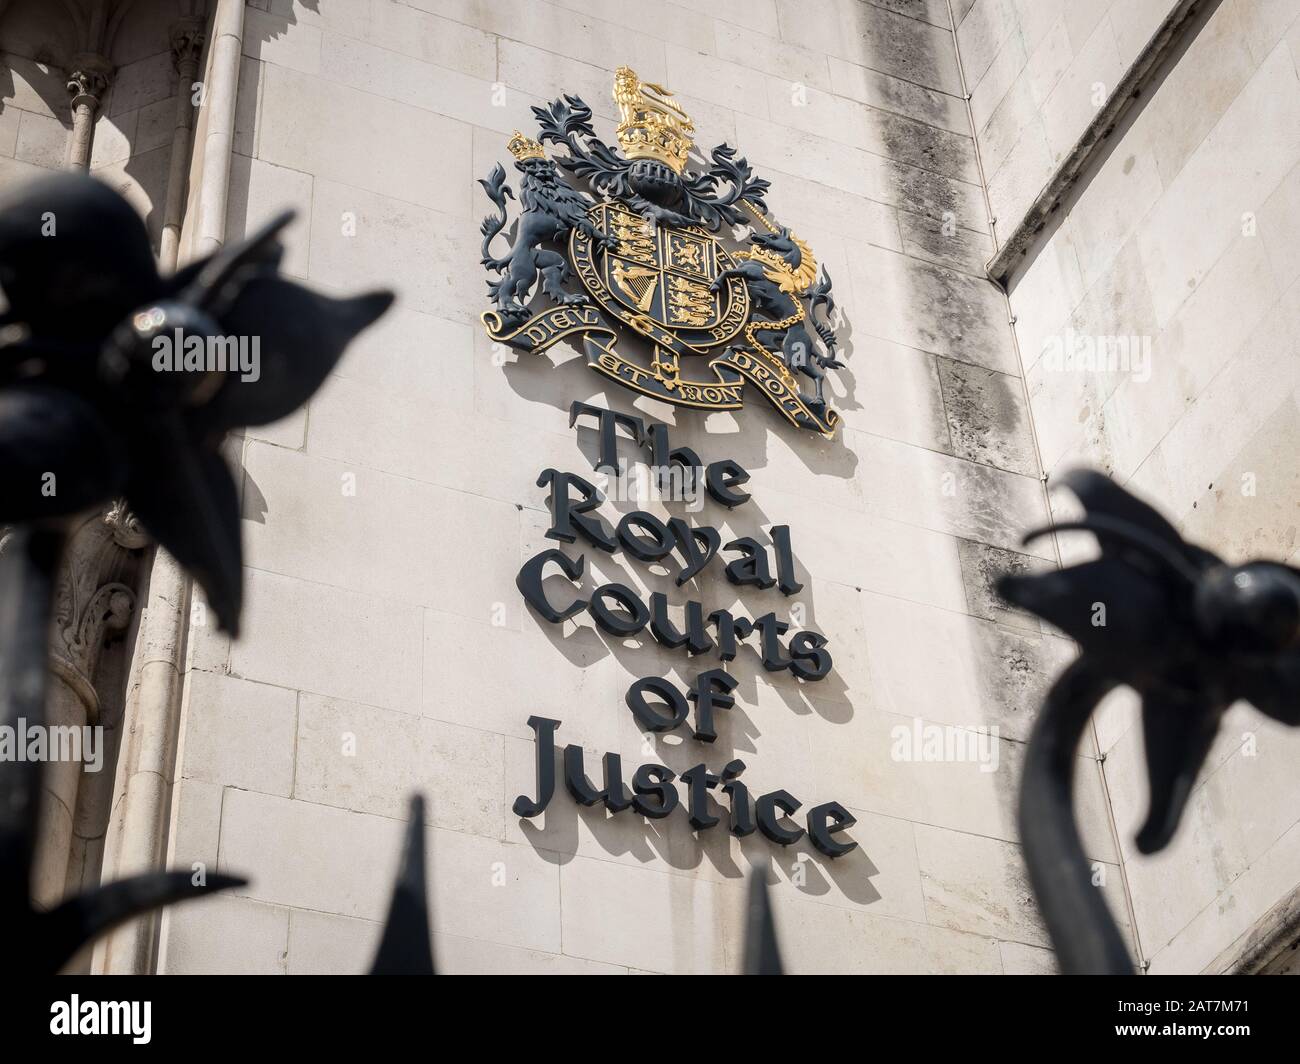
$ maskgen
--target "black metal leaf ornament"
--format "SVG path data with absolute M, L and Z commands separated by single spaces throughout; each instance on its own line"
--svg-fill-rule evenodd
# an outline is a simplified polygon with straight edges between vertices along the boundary
M 1007 601 L 1045 619 L 1078 642 L 1082 652 L 1049 693 L 1030 740 L 1021 791 L 1020 831 L 1036 894 L 1064 971 L 1132 971 L 1125 946 L 1089 876 L 1071 806 L 1070 785 L 1079 738 L 1095 706 L 1114 686 L 1127 685 L 1140 695 L 1150 805 L 1136 842 L 1141 853 L 1159 852 L 1171 840 L 1226 709 L 1241 698 L 1280 723 L 1300 726 L 1300 571 L 1281 563 L 1255 561 L 1233 567 L 1203 548 L 1187 543 L 1161 515 L 1098 472 L 1069 472 L 1062 480 L 1084 506 L 1084 518 L 1028 534 L 1026 542 L 1053 531 L 1091 531 L 1101 548 L 1098 559 L 1040 575 L 1003 577 L 998 590 Z
M 235 483 L 217 448 L 228 429 L 271 422 L 292 412 L 317 390 L 350 341 L 384 312 L 393 298 L 387 291 L 339 300 L 314 293 L 279 275 L 281 248 L 276 236 L 292 217 L 284 214 L 251 238 L 166 278 L 157 273 L 144 224 L 121 195 L 85 175 L 57 174 L 41 178 L 0 199 L 0 284 L 7 306 L 0 318 L 0 525 L 13 525 L 0 550 L 0 726 L 38 728 L 45 722 L 46 650 L 55 580 L 69 522 L 83 511 L 122 495 L 147 529 L 198 580 L 224 629 L 237 631 L 241 602 L 241 557 Z M 151 873 L 112 883 L 42 911 L 30 901 L 31 879 L 38 829 L 41 764 L 30 760 L 0 763 L 0 919 L 26 969 L 54 973 L 83 945 L 114 925 L 152 909 L 241 884 L 235 876 Z M 208 358 L 243 340 L 259 357 L 230 370 Z M 174 359 L 164 366 L 156 358 L 170 349 Z
M 386 290 L 340 300 L 313 292 L 278 274 L 282 248 L 277 237 L 293 216 L 286 212 L 251 237 L 164 279 L 157 273 L 142 220 L 113 189 L 84 175 L 56 174 L 34 181 L 0 202 L 0 285 L 8 302 L 0 351 L 0 524 L 65 518 L 121 494 L 146 528 L 199 581 L 222 627 L 235 632 L 240 612 L 240 549 L 235 485 L 217 448 L 228 429 L 277 421 L 302 405 L 325 379 L 350 341 L 384 312 L 393 299 Z M 255 369 L 215 368 L 214 357 L 231 360 L 240 343 L 257 354 Z

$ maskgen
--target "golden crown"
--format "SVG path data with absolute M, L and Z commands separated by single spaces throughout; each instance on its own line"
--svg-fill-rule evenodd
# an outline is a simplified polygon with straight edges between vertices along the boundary
M 673 94 L 660 86 L 642 82 L 636 73 L 627 66 L 620 66 L 616 72 L 613 95 L 620 109 L 621 121 L 615 133 L 625 156 L 630 159 L 653 159 L 666 165 L 679 174 L 683 172 L 693 140 L 694 126 L 688 115 L 669 99 Z
M 546 159 L 545 153 L 540 143 L 526 136 L 522 132 L 515 130 L 507 144 L 508 149 L 515 157 L 520 162 L 530 159 Z

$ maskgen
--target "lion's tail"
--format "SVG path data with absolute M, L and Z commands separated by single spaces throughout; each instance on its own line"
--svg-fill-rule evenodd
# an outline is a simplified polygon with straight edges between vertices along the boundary
M 490 250 L 491 241 L 505 228 L 508 219 L 506 201 L 514 196 L 506 180 L 506 172 L 498 162 L 494 167 L 487 179 L 478 181 L 497 208 L 497 213 L 486 216 L 481 223 L 480 230 L 483 235 L 481 250 L 481 264 L 493 272 L 502 272 L 509 263 L 509 258 L 499 259 L 492 256 Z
M 834 300 L 831 294 L 832 283 L 824 264 L 821 269 L 821 279 L 807 290 L 810 301 L 810 312 L 809 317 L 817 333 L 826 345 L 828 350 L 833 353 L 838 342 L 833 329 L 827 320 L 834 312 Z M 816 312 L 820 306 L 823 310 L 823 316 L 819 317 Z

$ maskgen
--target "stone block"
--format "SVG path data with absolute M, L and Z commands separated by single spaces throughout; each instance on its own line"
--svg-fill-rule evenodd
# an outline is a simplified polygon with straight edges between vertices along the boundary
M 850 145 L 919 169 L 936 172 L 961 181 L 977 183 L 979 178 L 970 135 L 960 135 L 887 111 L 879 111 L 865 105 L 806 86 L 793 86 L 779 78 L 768 78 L 767 93 L 771 121 Z
M 938 358 L 938 369 L 954 456 L 1029 476 L 1037 476 L 1038 466 L 1029 414 L 1024 397 L 1024 385 L 1020 378 L 945 358 Z
M 988 187 L 989 202 L 996 222 L 999 239 L 1004 240 L 1016 229 L 1055 171 L 1056 165 L 1042 119 L 1036 115 L 1024 125 L 998 168 L 989 172 Z
M 242 51 L 245 56 L 262 62 L 314 75 L 320 74 L 322 67 L 322 32 L 319 26 L 288 19 L 266 12 L 250 9 L 245 16 Z
M 297 216 L 281 236 L 287 251 L 280 270 L 294 277 L 305 278 L 307 273 L 311 217 L 302 215 L 312 202 L 312 179 L 311 175 L 236 153 L 232 155 L 227 210 L 227 240 L 232 242 L 249 236 L 286 209 L 292 209 Z M 275 440 L 297 448 L 301 446 L 305 424 L 293 418 L 285 418 L 286 422 L 296 423 L 296 431 L 287 424 Z M 253 431 L 265 434 L 265 427 L 259 427 Z
M 48 63 L 37 62 L 7 51 L 4 56 L 11 83 L 5 87 L 3 97 L 6 111 L 10 107 L 52 118 L 61 118 L 70 125 L 70 109 L 66 86 L 66 74 L 62 68 Z
M 416 706 L 420 697 L 420 611 L 417 607 L 258 570 L 247 570 L 243 638 L 231 648 L 230 668 L 233 674 L 253 680 L 397 708 Z M 347 639 L 323 638 L 322 633 L 350 632 Z
M 774 921 L 787 973 L 796 974 L 851 974 L 896 975 L 926 973 L 961 974 L 990 974 L 1002 971 L 996 940 L 913 921 L 879 917 L 850 910 L 837 910 L 811 902 L 778 902 L 774 907 Z M 729 970 L 739 970 L 740 956 L 733 959 Z
M 173 791 L 168 844 L 167 866 L 185 869 L 200 866 L 217 871 L 222 803 L 222 787 L 192 779 L 182 778 L 176 781 Z
M 264 84 L 258 136 L 258 156 L 266 161 L 411 204 L 461 213 L 467 205 L 468 186 L 460 180 L 470 157 L 470 127 L 425 109 L 383 98 L 279 66 L 265 64 L 261 74 Z M 397 142 L 405 146 L 398 154 L 387 149 Z M 331 101 L 328 109 L 318 106 L 322 98 Z
M 1042 630 L 1042 623 L 1034 616 L 1007 604 L 998 594 L 995 585 L 1002 575 L 1024 575 L 1043 572 L 1053 568 L 1046 560 L 1017 551 L 1005 550 L 974 541 L 958 540 L 958 548 L 967 601 L 967 612 L 974 616 L 994 621 L 1001 625 L 1024 628 L 1032 632 Z
M 426 613 L 422 712 L 429 718 L 517 737 L 531 742 L 534 734 L 525 722 L 533 714 L 563 721 L 562 741 L 585 743 L 604 750 L 615 749 L 621 715 L 626 713 L 622 690 L 617 688 L 608 649 L 591 628 L 578 628 L 562 636 L 548 625 L 543 632 L 535 625 L 520 631 L 517 615 L 526 608 L 517 594 L 505 601 L 507 619 L 516 619 L 516 625 L 498 627 L 434 610 Z
M 480 240 L 476 223 L 463 213 L 454 215 L 319 178 L 314 178 L 309 280 L 330 289 L 351 292 L 370 287 L 397 287 L 397 309 L 476 325 L 484 303 L 482 274 L 465 266 L 478 260 Z M 363 334 L 362 344 L 376 342 Z M 468 180 L 462 205 L 468 202 Z
M 368 29 L 368 39 L 378 46 L 486 81 L 494 81 L 497 71 L 497 42 L 493 36 L 474 27 L 400 4 L 382 0 L 371 5 L 371 19 Z
M 118 116 L 174 96 L 176 77 L 173 67 L 170 50 L 164 50 L 121 66 L 115 72 L 108 97 L 104 102 L 104 109 L 110 116 Z
M 1013 0 L 974 0 L 958 23 L 956 37 L 968 85 L 977 87 L 1006 41 L 1017 29 L 1017 14 Z
M 293 798 L 395 818 L 404 817 L 411 793 L 428 795 L 427 812 L 431 825 L 492 838 L 501 838 L 503 811 L 499 798 L 502 788 L 502 737 L 484 731 L 374 707 L 304 693 L 300 699 Z
M 429 315 L 409 308 L 399 303 L 353 341 L 333 372 L 333 376 L 384 391 L 395 398 L 417 396 L 432 416 L 434 411 L 467 409 L 474 400 L 473 381 L 477 364 L 473 342 L 478 326 Z M 322 398 L 331 392 L 330 383 L 317 395 Z
M 957 97 L 918 85 L 904 79 L 893 77 L 835 56 L 828 56 L 832 89 L 837 94 L 885 110 L 892 111 L 954 133 L 969 135 L 971 126 L 964 101 Z
M 140 110 L 133 110 L 116 116 L 101 115 L 96 122 L 90 162 L 91 170 L 110 164 L 124 162 L 131 156 Z M 64 138 L 65 147 L 70 132 Z
M 158 969 L 160 973 L 200 975 L 279 975 L 285 973 L 289 914 L 285 908 L 220 894 L 203 900 L 164 909 Z
M 1046 510 L 1039 479 L 998 470 L 896 442 L 864 436 L 854 444 L 861 459 L 857 469 L 867 506 L 879 516 L 1008 549 L 1019 549 L 1023 533 L 1044 523 Z M 1030 553 L 1049 559 L 1051 547 L 1039 540 L 1025 549 Z
M 565 950 L 574 955 L 607 963 L 637 967 L 657 972 L 716 973 L 727 971 L 727 957 L 739 957 L 738 918 L 743 906 L 743 885 L 724 884 L 604 861 L 578 857 L 560 866 Z M 636 913 L 636 919 L 626 919 L 628 912 Z
M 1004 297 L 990 282 L 860 244 L 850 249 L 850 270 L 855 292 L 864 293 L 853 309 L 864 331 L 889 341 L 951 357 L 1006 373 L 1019 374 L 1019 367 L 1010 340 Z
M 182 735 L 179 760 L 183 776 L 205 782 L 288 796 L 293 785 L 295 763 L 296 699 L 294 691 L 207 672 L 194 671 L 187 674 Z
M 463 616 L 490 619 L 495 604 L 513 599 L 517 564 L 511 552 L 474 552 L 474 545 L 490 542 L 517 543 L 518 519 L 515 505 L 382 472 L 355 461 L 337 462 L 254 442 L 249 446 L 245 461 L 249 485 L 244 509 L 248 564 L 270 571 L 409 604 L 446 608 Z M 452 541 L 429 550 L 431 529 L 455 529 L 459 547 Z
M 372 6 L 381 6 L 389 0 L 380 0 L 379 4 L 358 3 L 354 0 L 269 0 L 266 8 L 281 24 L 281 30 L 297 25 L 317 27 L 357 38 L 365 37 L 371 23 Z
M 1269 56 L 1189 158 L 1137 231 L 1158 321 L 1163 326 L 1212 269 L 1230 245 L 1242 235 L 1241 211 L 1263 204 L 1300 157 L 1300 90 L 1295 67 L 1287 53 L 1278 49 Z M 1216 210 L 1214 204 L 1243 205 L 1231 211 Z M 1200 218 L 1199 225 L 1185 225 L 1186 218 Z
M 382 924 L 378 922 L 299 909 L 289 909 L 287 975 L 361 975 L 369 973 L 382 931 Z M 435 953 L 435 964 L 440 964 L 440 957 Z
M 239 891 L 256 900 L 374 921 L 384 920 L 405 826 L 398 820 L 234 790 L 227 793 L 222 841 L 223 867 L 257 868 L 257 880 Z M 542 951 L 559 952 L 559 885 L 557 868 L 526 849 L 457 832 L 429 829 L 427 843 L 430 865 L 430 908 L 435 932 L 464 935 L 473 930 L 481 937 Z M 315 840 L 311 848 L 300 845 L 303 838 Z
M 773 18 L 770 33 L 746 24 L 746 19 L 740 24 L 718 21 L 713 28 L 718 59 L 767 73 L 787 85 L 797 84 L 828 91 L 832 88 L 828 58 L 823 51 L 799 47 L 778 40 L 775 30 L 775 2 L 768 8 Z
M 174 131 L 176 111 L 175 99 L 164 99 L 138 109 L 135 136 L 132 143 L 132 151 L 136 153 L 144 153 L 171 143 Z
M 60 119 L 31 111 L 22 111 L 19 116 L 18 127 L 13 154 L 16 160 L 43 169 L 58 170 L 64 166 L 70 132 Z
M 11 104 L 7 104 L 0 112 L 0 156 L 10 158 L 14 156 L 22 111 Z
M 951 453 L 952 446 L 934 355 L 874 337 L 860 334 L 850 338 L 853 357 L 839 374 L 853 382 L 845 401 L 836 403 L 848 428 L 872 433 L 933 450 Z
M 898 212 L 899 224 L 902 235 L 902 250 L 909 256 L 937 265 L 949 267 L 982 279 L 986 277 L 985 264 L 993 255 L 992 240 L 986 235 L 957 224 L 956 219 L 940 219 L 903 210 Z
M 1018 29 L 1009 34 L 1001 44 L 987 69 L 976 83 L 967 82 L 971 93 L 970 107 L 973 124 L 978 129 L 984 126 L 1014 83 L 1021 77 L 1028 57 L 1023 39 Z
M 951 30 L 853 0 L 820 0 L 812 6 L 792 0 L 778 0 L 778 17 L 782 38 L 802 47 L 824 50 L 831 54 L 891 75 L 901 76 L 928 88 L 955 94 L 960 93 L 960 80 Z
M 1054 954 L 1050 950 L 1013 942 L 999 942 L 998 947 L 1002 962 L 1003 972 L 1008 975 L 1058 975 L 1058 968 Z
M 789 524 L 796 560 L 811 573 L 833 572 L 845 583 L 861 589 L 962 611 L 965 602 L 955 541 L 943 532 L 925 530 L 892 518 L 874 505 L 866 515 L 837 512 L 833 521 L 817 518 L 799 505 L 798 498 L 773 489 L 765 489 L 763 499 L 774 520 Z

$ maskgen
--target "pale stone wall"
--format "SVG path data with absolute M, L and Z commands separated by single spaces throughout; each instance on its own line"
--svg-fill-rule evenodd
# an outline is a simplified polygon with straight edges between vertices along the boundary
M 117 27 L 108 51 L 115 75 L 99 106 L 89 170 L 121 192 L 144 217 L 156 249 L 161 231 L 175 107 L 176 76 L 168 41 L 168 27 L 181 12 L 180 0 L 137 0 Z M 43 169 L 65 168 L 72 121 L 67 83 L 77 32 L 64 8 L 34 0 L 17 0 L 0 14 L 0 184 L 34 177 Z
M 133 204 L 145 220 L 154 248 L 159 247 L 176 109 L 177 76 L 168 39 L 168 28 L 183 11 L 178 0 L 139 0 L 130 9 L 116 37 L 112 57 L 116 73 L 97 120 L 90 168 L 93 175 L 113 186 Z
M 1048 241 L 1031 252 L 1011 295 L 1044 467 L 1050 475 L 1080 464 L 1101 468 L 1158 506 L 1189 537 L 1235 560 L 1258 556 L 1295 562 L 1298 552 L 1300 327 L 1300 81 L 1300 13 L 1294 4 L 1225 0 L 1080 193 Z M 1105 767 L 1133 896 L 1142 951 L 1154 971 L 1198 971 L 1214 962 L 1299 880 L 1296 761 L 1300 739 L 1241 705 L 1230 712 L 1172 847 L 1156 860 L 1137 857 L 1131 841 L 1145 810 L 1140 729 L 1132 701 L 1119 695 L 1098 719 Z M 1100 343 L 1127 340 L 1140 360 L 1106 373 L 1067 369 L 1045 356 L 1073 336 Z M 1072 555 L 1083 545 L 1065 537 L 1061 545 Z
M 952 0 L 961 55 L 999 242 L 1010 234 L 1178 0 Z M 1196 124 L 1196 114 L 1188 118 L 1189 127 Z
M 64 166 L 71 116 L 66 83 L 67 48 L 62 44 L 62 12 L 51 26 L 48 12 L 40 11 L 38 5 L 26 1 L 7 7 L 0 22 L 0 182 L 9 183 L 38 175 L 42 169 L 59 169 Z
M 355 971 L 368 964 L 395 866 L 408 793 L 428 793 L 435 947 L 448 971 L 736 971 L 746 874 L 752 863 L 770 871 L 783 950 L 792 970 L 1013 972 L 1051 968 L 1015 841 L 1014 792 L 1024 740 L 1041 691 L 1072 651 L 1033 621 L 998 609 L 987 589 L 992 567 L 1047 561 L 1011 553 L 1046 513 L 1005 299 L 980 273 L 990 248 L 946 3 L 766 0 L 693 4 L 445 0 L 295 3 L 269 0 L 248 7 L 229 221 L 232 240 L 284 204 L 301 210 L 289 239 L 288 270 L 327 290 L 394 284 L 400 305 L 359 343 L 307 410 L 239 441 L 247 553 L 245 634 L 233 645 L 208 627 L 193 628 L 173 817 L 172 862 L 248 872 L 251 886 L 166 917 L 161 966 L 164 971 Z M 476 318 L 486 304 L 477 226 L 489 207 L 478 186 L 534 102 L 577 91 L 612 138 L 611 70 L 622 62 L 678 91 L 706 147 L 727 139 L 773 181 L 771 206 L 826 262 L 847 318 L 851 358 L 836 390 L 846 427 L 833 445 L 789 429 L 753 396 L 744 412 L 707 418 L 638 403 L 708 460 L 733 456 L 752 472 L 753 501 L 730 514 L 711 502 L 694 519 L 745 535 L 788 522 L 805 590 L 794 600 L 709 579 L 693 592 L 711 608 L 804 610 L 806 625 L 827 634 L 837 669 L 819 685 L 773 677 L 746 650 L 732 665 L 741 685 L 712 748 L 640 734 L 622 700 L 632 679 L 657 672 L 686 683 L 710 662 L 604 638 L 584 616 L 556 631 L 528 613 L 513 584 L 518 565 L 546 544 L 545 496 L 533 481 L 547 464 L 590 476 L 591 434 L 566 428 L 572 398 L 631 409 L 569 350 L 495 364 Z M 626 770 L 657 759 L 676 769 L 743 756 L 754 793 L 784 786 L 809 806 L 836 798 L 855 811 L 860 849 L 837 862 L 712 830 L 696 840 L 682 811 L 658 823 L 582 809 L 561 791 L 540 821 L 520 822 L 509 804 L 533 786 L 531 713 L 560 718 L 559 740 L 621 753 Z M 1001 729 L 999 770 L 891 760 L 891 729 L 925 721 Z M 1107 894 L 1123 921 L 1127 909 L 1094 758 L 1086 753 L 1079 783 L 1090 856 L 1107 866 Z M 625 558 L 588 554 L 588 576 L 670 591 L 673 584 Z M 606 518 L 635 505 L 606 503 Z

